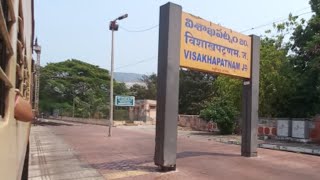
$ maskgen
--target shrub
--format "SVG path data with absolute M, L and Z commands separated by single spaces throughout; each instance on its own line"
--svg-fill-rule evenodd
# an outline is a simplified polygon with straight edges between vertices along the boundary
M 220 131 L 220 133 L 225 135 L 228 134 L 232 134 L 235 128 L 235 119 L 239 113 L 237 110 L 235 105 L 231 101 L 220 97 L 217 97 L 213 99 L 213 101 L 207 106 L 208 107 L 200 112 L 200 117 L 207 121 L 211 121 L 216 122 Z

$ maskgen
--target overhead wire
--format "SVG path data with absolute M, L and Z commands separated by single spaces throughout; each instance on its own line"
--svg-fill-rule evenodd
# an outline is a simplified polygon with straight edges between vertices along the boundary
M 115 68 L 115 70 L 121 69 L 129 66 L 133 66 L 139 64 L 140 64 L 147 61 L 153 60 L 158 56 L 154 56 L 144 59 L 141 60 L 134 63 L 129 64 L 121 66 Z
M 124 31 L 136 33 L 145 32 L 156 28 L 160 25 L 155 25 L 153 26 L 145 29 L 137 30 L 130 30 L 121 26 L 120 25 L 120 29 L 123 29 Z
M 287 18 L 285 18 L 271 22 L 264 24 L 259 25 L 255 27 L 250 28 L 242 31 L 239 31 L 242 33 L 253 30 L 263 28 L 261 27 L 265 27 L 273 24 L 276 23 L 282 22 L 288 20 L 288 16 Z M 312 11 L 308 11 L 310 12 L 306 12 L 296 15 L 293 16 L 299 16 L 297 17 L 304 15 L 312 13 Z
M 297 13 L 303 11 L 307 9 L 310 9 L 310 6 L 306 7 L 305 7 L 294 12 Z

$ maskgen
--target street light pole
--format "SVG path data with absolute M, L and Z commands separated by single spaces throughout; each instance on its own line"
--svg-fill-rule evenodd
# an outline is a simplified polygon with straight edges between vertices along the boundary
M 112 32 L 111 52 L 111 68 L 110 77 L 111 75 L 110 84 L 110 104 L 109 121 L 109 132 L 108 136 L 111 137 L 112 135 L 113 117 L 113 82 L 114 64 L 114 31 L 117 31 L 119 27 L 116 23 L 117 20 L 121 20 L 127 18 L 128 16 L 128 14 L 125 14 L 121 16 L 110 22 L 109 30 L 113 31 Z
M 35 43 L 33 47 L 33 48 L 37 55 L 36 68 L 36 73 L 35 80 L 36 78 L 35 85 L 35 92 L 34 97 L 35 95 L 35 101 L 34 106 L 36 117 L 39 118 L 39 96 L 40 80 L 40 58 L 41 50 L 41 46 L 38 45 L 38 42 L 36 37 Z
M 111 53 L 111 68 L 110 77 L 111 75 L 110 84 L 110 106 L 109 123 L 109 135 L 107 136 L 111 137 L 112 132 L 113 118 L 113 79 L 114 63 L 114 29 L 112 29 L 112 36 Z

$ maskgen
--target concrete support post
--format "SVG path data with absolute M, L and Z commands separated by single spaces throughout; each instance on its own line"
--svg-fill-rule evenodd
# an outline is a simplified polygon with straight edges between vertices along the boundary
M 157 101 L 156 130 L 156 142 L 154 160 L 155 164 L 159 166 L 164 171 L 175 170 L 176 166 L 177 135 L 178 106 L 179 90 L 180 41 L 182 6 L 170 3 L 168 3 L 160 7 L 159 39 L 158 60 L 158 78 Z
M 260 60 L 260 37 L 253 35 L 251 35 L 252 40 L 251 69 L 251 79 L 244 80 L 243 88 L 242 105 L 242 138 L 241 151 L 241 155 L 247 157 L 253 157 L 257 156 L 257 144 L 258 146 L 257 137 L 258 114 L 259 100 L 259 72 L 260 64 L 259 66 Z

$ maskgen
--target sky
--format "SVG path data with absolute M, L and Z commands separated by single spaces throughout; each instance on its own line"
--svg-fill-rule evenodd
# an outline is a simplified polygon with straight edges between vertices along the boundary
M 114 56 L 116 72 L 127 72 L 145 74 L 150 74 L 157 71 L 158 32 L 159 16 L 159 7 L 169 1 L 165 0 L 35 0 L 35 34 L 38 38 L 38 42 L 42 48 L 41 59 L 41 65 L 44 66 L 48 63 L 58 62 L 73 58 L 92 64 L 97 65 L 102 68 L 110 69 L 111 57 L 111 32 L 109 29 L 109 22 L 126 13 L 129 17 L 118 22 L 120 27 L 119 31 L 115 32 L 115 52 Z M 223 26 L 245 34 L 250 34 L 263 35 L 265 30 L 273 28 L 271 23 L 288 17 L 289 13 L 296 15 L 308 13 L 300 16 L 308 20 L 312 16 L 308 0 L 225 0 L 221 1 L 213 0 L 172 0 L 171 2 L 181 5 L 184 11 Z M 264 24 L 270 24 L 261 28 L 255 28 L 252 30 L 244 31 Z M 134 32 L 144 30 L 143 32 Z

